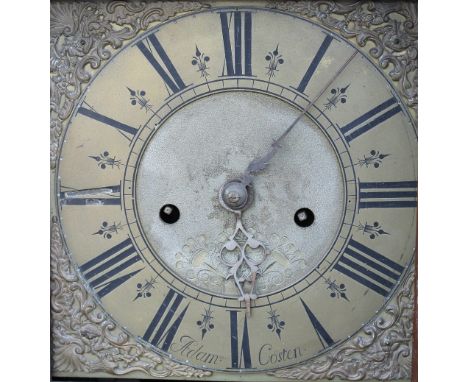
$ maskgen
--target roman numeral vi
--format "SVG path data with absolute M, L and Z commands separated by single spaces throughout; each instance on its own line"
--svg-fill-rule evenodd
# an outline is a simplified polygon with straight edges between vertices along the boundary
M 230 327 L 231 349 L 231 368 L 252 368 L 250 345 L 247 320 L 244 316 L 243 326 L 243 330 L 242 337 L 239 337 L 238 330 L 238 322 L 237 311 L 229 311 L 230 315 Z

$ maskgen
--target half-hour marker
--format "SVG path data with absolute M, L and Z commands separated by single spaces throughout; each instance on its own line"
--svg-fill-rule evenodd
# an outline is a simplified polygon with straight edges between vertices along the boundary
M 187 304 L 183 310 L 179 313 L 174 320 L 174 317 L 184 297 L 180 294 L 169 288 L 169 291 L 155 315 L 143 336 L 143 339 L 160 348 L 164 351 L 168 351 L 170 346 L 172 343 L 179 327 L 187 311 L 189 304 Z
M 333 37 L 327 34 L 318 50 L 316 54 L 312 60 L 307 70 L 296 89 L 298 92 L 303 93 L 308 85 L 319 64 L 326 52 L 332 41 L 333 41 Z
M 80 270 L 91 286 L 97 291 L 97 295 L 102 298 L 130 279 L 144 268 L 137 269 L 131 272 L 123 273 L 129 269 L 134 264 L 142 260 L 141 259 L 132 243 L 130 239 L 127 239 L 80 266 Z
M 169 95 L 177 93 L 186 88 L 185 84 L 172 63 L 155 34 L 151 34 L 144 40 L 137 43 L 137 46 L 142 53 L 163 80 L 167 87 Z M 154 53 L 152 49 L 156 51 Z
M 417 205 L 417 181 L 400 181 L 398 182 L 359 182 L 359 209 L 370 208 L 415 208 Z
M 395 97 L 391 97 L 391 98 L 382 103 L 346 125 L 340 128 L 348 144 L 356 138 L 387 120 L 398 113 L 402 110 Z
M 238 329 L 238 322 L 237 311 L 229 311 L 230 315 L 230 328 L 231 350 L 231 367 L 236 369 L 241 368 L 252 368 L 252 364 L 249 337 L 247 319 L 244 315 L 243 326 L 243 332 L 241 337 L 239 336 Z
M 349 277 L 379 294 L 386 298 L 396 284 L 404 270 L 403 266 L 367 247 L 351 238 L 341 257 L 335 265 L 334 269 Z
M 316 316 L 314 315 L 309 307 L 301 298 L 301 301 L 309 319 L 323 347 L 325 348 L 334 344 L 334 342 L 330 335 L 328 333 L 323 326 L 318 320 Z
M 96 112 L 90 109 L 82 107 L 78 107 L 78 113 L 102 123 L 106 124 L 123 132 L 131 134 L 133 137 L 138 131 L 138 129 L 125 124 L 106 116 Z
M 223 69 L 222 76 L 252 76 L 252 67 L 251 63 L 252 47 L 252 16 L 251 12 L 233 11 L 235 12 L 220 12 L 221 26 L 224 50 L 225 58 L 225 65 Z M 234 18 L 234 53 L 231 45 L 230 28 L 232 18 Z
M 121 188 L 120 184 L 114 186 L 110 186 L 91 189 L 86 189 L 78 190 L 69 188 L 62 186 L 59 196 L 61 206 L 66 205 L 82 205 L 91 206 L 114 205 L 121 205 L 121 200 L 120 196 Z

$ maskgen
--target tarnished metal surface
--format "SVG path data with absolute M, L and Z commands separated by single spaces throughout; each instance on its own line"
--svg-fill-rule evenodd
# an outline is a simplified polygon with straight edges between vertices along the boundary
M 221 295 L 238 296 L 239 291 L 233 281 L 225 282 L 230 269 L 220 261 L 219 252 L 235 227 L 235 215 L 221 207 L 218 198 L 219 189 L 229 179 L 239 177 L 252 159 L 268 150 L 269 146 L 299 114 L 297 110 L 274 98 L 254 93 L 231 93 L 219 93 L 197 101 L 181 109 L 158 130 L 144 152 L 137 177 L 137 205 L 143 229 L 156 254 L 175 272 L 198 287 Z M 278 258 L 272 268 L 264 269 L 270 262 L 260 265 L 260 274 L 265 273 L 266 277 L 259 276 L 257 294 L 264 294 L 279 290 L 298 281 L 313 269 L 327 253 L 336 235 L 343 213 L 344 189 L 340 166 L 333 148 L 319 128 L 309 119 L 302 119 L 283 142 L 283 147 L 271 161 L 269 167 L 255 177 L 253 184 L 255 195 L 251 205 L 243 214 L 244 226 L 276 256 L 281 256 L 274 250 L 276 237 L 289 242 L 295 249 L 292 258 Z M 177 205 L 181 212 L 181 219 L 174 225 L 165 224 L 159 220 L 159 209 L 166 203 Z M 294 223 L 294 214 L 300 207 L 307 207 L 314 211 L 317 223 L 305 230 Z M 190 243 L 202 239 L 204 248 L 191 248 Z

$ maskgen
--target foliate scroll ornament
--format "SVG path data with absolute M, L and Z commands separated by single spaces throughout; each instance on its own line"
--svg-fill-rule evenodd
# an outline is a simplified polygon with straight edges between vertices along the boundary
M 267 6 L 303 16 L 311 19 L 355 42 L 361 47 L 370 47 L 368 53 L 391 79 L 398 83 L 398 91 L 405 101 L 407 106 L 417 112 L 418 94 L 417 86 L 418 82 L 417 65 L 418 54 L 417 41 L 417 3 L 409 1 L 396 2 L 370 1 L 343 2 L 337 1 L 269 1 Z
M 296 367 L 278 370 L 269 374 L 281 378 L 310 380 L 339 378 L 349 380 L 358 380 L 371 379 L 384 380 L 407 379 L 411 377 L 411 367 L 412 351 L 411 345 L 413 328 L 414 274 L 413 266 L 406 278 L 390 302 L 380 314 L 346 342 L 335 349 L 311 361 Z
M 52 324 L 52 372 L 105 372 L 115 375 L 123 375 L 135 372 L 142 372 L 156 378 L 179 377 L 202 377 L 211 375 L 211 372 L 200 370 L 189 366 L 176 363 L 149 350 L 137 342 L 113 322 L 96 302 L 83 285 L 63 247 L 58 219 L 53 217 L 51 227 L 51 302 Z
M 51 117 L 50 131 L 51 137 L 51 168 L 55 168 L 59 143 L 63 129 L 74 108 L 76 102 L 83 93 L 84 85 L 92 79 L 97 69 L 128 41 L 157 22 L 162 22 L 179 13 L 196 10 L 207 6 L 197 2 L 170 1 L 162 2 L 140 1 L 99 1 L 95 2 L 69 1 L 53 1 L 50 6 L 51 10 L 50 25 L 50 51 L 51 93 L 50 99 Z

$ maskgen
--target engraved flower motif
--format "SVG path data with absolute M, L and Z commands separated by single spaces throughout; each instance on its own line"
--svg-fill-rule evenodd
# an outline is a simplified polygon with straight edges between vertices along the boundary
M 228 272 L 227 267 L 222 264 L 219 257 L 219 249 L 214 243 L 208 243 L 205 235 L 201 235 L 195 238 L 189 238 L 181 250 L 175 256 L 175 267 L 181 274 L 194 284 L 223 291 L 226 284 L 225 280 Z
M 269 245 L 271 252 L 271 257 L 275 259 L 283 268 L 287 268 L 289 266 L 293 264 L 301 268 L 306 266 L 303 253 L 295 247 L 295 245 L 285 236 L 280 237 L 279 235 L 273 234 L 270 238 Z
M 295 246 L 286 236 L 280 236 L 274 233 L 270 238 L 264 239 L 258 234 L 259 238 L 268 244 L 268 249 L 270 253 L 267 260 L 259 268 L 259 276 L 257 282 L 257 289 L 260 293 L 270 289 L 274 286 L 279 287 L 284 284 L 289 280 L 294 278 L 295 271 L 302 270 L 307 266 L 304 258 L 304 254 L 299 250 Z
M 279 339 L 281 339 L 281 334 L 282 330 L 284 330 L 286 324 L 284 320 L 280 319 L 280 315 L 278 314 L 276 310 L 273 310 L 270 305 L 270 310 L 268 313 L 268 318 L 269 324 L 268 322 L 267 327 L 271 332 L 275 332 L 278 336 Z

